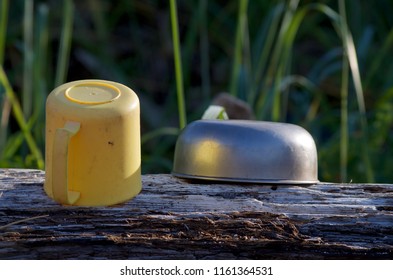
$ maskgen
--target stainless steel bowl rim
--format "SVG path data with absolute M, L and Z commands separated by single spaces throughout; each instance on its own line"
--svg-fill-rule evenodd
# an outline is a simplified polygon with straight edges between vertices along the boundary
M 311 185 L 316 184 L 320 182 L 319 180 L 309 180 L 311 181 L 303 180 L 297 180 L 287 179 L 289 180 L 281 179 L 265 179 L 243 178 L 220 177 L 193 175 L 181 173 L 177 173 L 172 171 L 171 174 L 174 176 L 181 178 L 187 179 L 204 180 L 218 182 L 223 182 L 244 183 L 267 184 L 271 184 L 275 185 L 276 184 L 281 185 L 279 184 L 292 185 Z

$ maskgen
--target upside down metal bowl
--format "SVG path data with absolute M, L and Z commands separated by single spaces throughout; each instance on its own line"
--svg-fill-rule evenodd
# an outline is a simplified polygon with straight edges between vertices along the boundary
M 234 182 L 278 184 L 311 184 L 318 183 L 318 175 L 317 152 L 314 140 L 306 130 L 294 124 L 259 121 L 239 120 L 199 120 L 189 124 L 181 133 L 177 139 L 174 156 L 173 175 L 182 178 Z

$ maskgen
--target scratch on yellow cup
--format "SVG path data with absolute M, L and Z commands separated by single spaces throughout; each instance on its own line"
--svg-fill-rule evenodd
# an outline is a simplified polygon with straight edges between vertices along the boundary
M 44 189 L 47 195 L 59 203 L 69 205 L 92 206 L 105 206 L 124 202 L 136 196 L 141 190 L 140 120 L 139 101 L 137 95 L 129 88 L 121 84 L 109 81 L 97 80 L 81 80 L 64 84 L 53 90 L 47 98 L 46 109 L 46 171 Z

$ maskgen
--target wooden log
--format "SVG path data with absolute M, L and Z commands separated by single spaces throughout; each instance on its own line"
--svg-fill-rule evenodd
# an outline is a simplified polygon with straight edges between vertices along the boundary
M 229 184 L 182 180 L 167 174 L 143 175 L 143 190 L 137 197 L 123 204 L 109 207 L 79 207 L 59 205 L 46 196 L 43 190 L 44 172 L 35 170 L 0 169 L 0 259 L 393 259 L 393 185 L 383 184 L 330 184 L 324 183 L 308 186 L 279 186 L 248 184 Z

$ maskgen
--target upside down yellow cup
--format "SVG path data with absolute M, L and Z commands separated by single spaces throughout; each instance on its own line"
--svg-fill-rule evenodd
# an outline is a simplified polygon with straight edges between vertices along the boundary
M 44 189 L 48 196 L 61 204 L 84 206 L 106 206 L 124 202 L 136 196 L 141 190 L 141 168 L 139 102 L 137 95 L 129 88 L 121 84 L 109 81 L 97 80 L 81 80 L 64 84 L 53 90 L 47 98 L 46 109 L 46 169 Z

